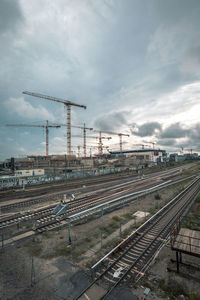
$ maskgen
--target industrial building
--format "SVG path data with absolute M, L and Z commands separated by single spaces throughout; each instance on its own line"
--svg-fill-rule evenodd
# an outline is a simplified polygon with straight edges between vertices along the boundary
M 180 155 L 179 155 L 176 153 L 172 153 L 171 155 L 170 153 L 169 159 L 170 161 L 175 162 L 181 162 L 187 160 L 198 160 L 199 158 L 198 153 L 187 153 Z
M 157 164 L 165 161 L 167 157 L 167 154 L 165 150 L 155 149 L 142 149 L 140 150 L 131 150 L 123 151 L 122 154 L 119 152 L 118 151 L 114 152 L 110 152 L 111 156 L 111 158 L 118 158 L 122 157 L 127 158 L 132 158 L 136 163 L 141 164 L 155 165 Z

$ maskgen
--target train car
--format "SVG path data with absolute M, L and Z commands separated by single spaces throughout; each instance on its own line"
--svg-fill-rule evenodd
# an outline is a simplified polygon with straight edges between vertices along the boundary
M 44 169 L 30 169 L 28 170 L 16 170 L 15 172 L 15 176 L 24 177 L 33 176 L 37 176 L 44 175 Z
M 32 169 L 28 170 L 17 170 L 15 171 L 15 175 L 12 175 L 0 176 L 0 189 L 4 189 L 12 187 L 15 187 L 24 186 L 28 184 L 32 184 L 39 183 L 42 181 L 46 181 L 44 177 L 44 169 Z

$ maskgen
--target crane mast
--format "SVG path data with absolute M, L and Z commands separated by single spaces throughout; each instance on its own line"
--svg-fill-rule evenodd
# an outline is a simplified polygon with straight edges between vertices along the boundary
M 101 133 L 104 133 L 114 135 L 118 135 L 119 137 L 120 155 L 121 153 L 122 155 L 122 136 L 126 136 L 129 137 L 129 134 L 119 133 L 107 131 L 102 131 L 94 130 L 94 132 L 99 132 L 99 153 L 101 153 L 100 157 L 101 155 L 102 157 L 102 142 L 100 142 L 101 138 Z
M 91 136 L 87 136 L 87 138 L 90 138 L 99 139 L 98 145 L 99 155 L 101 158 L 103 154 L 103 146 L 102 139 L 106 139 L 109 140 L 112 138 L 110 137 L 101 136 L 101 133 L 99 137 Z M 85 142 L 85 145 L 83 147 L 84 151 L 85 151 L 84 155 L 86 158 L 86 149 L 87 147 Z M 74 135 L 71 137 L 82 137 L 79 135 Z
M 39 125 L 23 124 L 7 124 L 6 126 L 24 127 L 36 127 L 45 128 L 46 134 L 46 157 L 48 157 L 49 153 L 49 128 L 59 128 L 62 126 L 58 125 L 49 125 L 48 120 L 46 120 L 46 125 Z
M 75 128 L 79 128 L 83 130 L 83 146 L 84 154 L 84 158 L 86 158 L 86 130 L 90 130 L 90 131 L 94 129 L 92 128 L 91 128 L 86 127 L 86 125 L 84 122 L 83 126 L 71 125 L 71 127 Z M 58 124 L 61 126 L 67 126 L 64 124 Z M 80 137 L 79 135 L 78 137 Z M 70 139 L 71 141 L 71 138 Z
M 67 154 L 70 158 L 71 154 L 71 106 L 74 106 L 86 109 L 86 107 L 85 105 L 81 105 L 74 102 L 68 100 L 64 100 L 59 98 L 54 97 L 32 92 L 24 91 L 23 94 L 24 94 L 35 97 L 57 102 L 59 103 L 63 103 L 65 105 L 67 112 L 67 149 Z

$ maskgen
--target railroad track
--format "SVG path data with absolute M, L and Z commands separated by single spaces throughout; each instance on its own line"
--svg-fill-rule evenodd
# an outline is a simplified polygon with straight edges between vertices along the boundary
M 127 193 L 133 190 L 137 193 L 137 196 L 141 196 L 143 195 L 142 191 L 139 195 L 139 188 L 144 187 L 148 189 L 154 187 L 157 182 L 157 176 L 156 176 L 150 180 L 141 180 L 128 182 L 117 186 L 114 192 L 112 187 L 97 191 L 68 203 L 69 207 L 68 208 L 67 213 L 59 217 L 52 216 L 52 210 L 56 207 L 58 203 L 54 204 L 31 211 L 24 213 L 18 213 L 13 216 L 5 217 L 0 219 L 0 229 L 6 228 L 20 223 L 29 221 L 30 222 L 36 221 L 42 223 L 49 224 L 50 228 L 54 227 L 59 226 L 60 223 L 65 224 L 67 218 L 75 213 L 94 206 L 108 201 L 116 197 Z M 192 176 L 186 178 L 177 180 L 166 185 L 160 184 L 164 186 L 163 187 L 193 178 Z M 37 232 L 42 232 L 46 230 L 48 225 L 41 229 Z M 132 201 L 133 197 L 131 197 L 130 200 L 126 200 L 126 203 Z M 113 203 L 112 207 L 114 208 L 117 204 Z M 132 187 L 129 187 L 130 183 Z
M 110 187 L 105 189 L 101 189 L 88 195 L 76 199 L 72 201 L 67 205 L 69 205 L 67 214 L 72 214 L 76 212 L 98 204 L 108 200 L 119 195 L 126 193 L 134 189 L 147 186 L 151 186 L 157 181 L 157 177 L 151 179 L 131 181 L 124 183 L 120 185 Z M 43 217 L 52 217 L 51 213 L 53 208 L 57 206 L 58 202 L 55 204 L 32 211 L 26 212 L 28 213 L 22 214 L 18 213 L 18 214 L 14 216 L 10 216 L 2 219 L 0 219 L 0 229 L 9 226 L 25 221 L 32 220 L 36 220 L 40 219 L 41 223 Z M 56 218 L 54 217 L 54 218 L 56 222 Z
M 69 222 L 72 223 L 80 220 L 90 216 L 97 213 L 97 214 L 102 213 L 102 206 L 104 211 L 111 211 L 121 207 L 123 202 L 123 205 L 138 199 L 139 197 L 143 197 L 148 191 L 148 194 L 166 187 L 176 183 L 182 182 L 189 179 L 193 178 L 195 176 L 190 176 L 190 177 L 173 181 L 169 180 L 168 182 L 160 184 L 151 188 L 138 192 L 133 193 L 119 197 L 113 200 L 111 200 L 85 210 L 83 210 L 84 208 L 79 212 L 74 214 L 71 212 L 61 216 L 62 217 L 56 217 L 52 216 L 51 211 L 56 206 L 47 207 L 47 211 L 40 209 L 40 212 L 36 211 L 36 216 L 35 214 L 31 220 L 31 215 L 27 215 L 22 221 L 33 221 L 34 219 L 39 221 L 39 224 L 35 223 L 35 230 L 27 231 L 20 233 L 18 231 L 17 235 L 12 236 L 11 238 L 5 241 L 5 245 L 13 244 L 13 242 L 18 242 L 24 238 L 28 238 L 38 233 L 42 233 L 48 230 L 51 230 L 60 227 L 64 226 L 69 225 Z M 4 228 L 6 228 L 15 224 L 10 224 L 5 227 L 5 223 L 4 226 L 0 228 L 0 231 L 4 232 Z M 19 224 L 21 219 L 21 216 L 18 217 L 20 218 L 16 220 L 16 223 Z M 38 217 L 38 213 L 44 214 L 42 218 Z M 46 212 L 46 217 L 44 217 Z M 50 208 L 50 215 L 49 213 Z
M 121 196 L 109 201 L 103 201 L 101 197 L 93 201 L 92 204 L 89 201 L 89 204 L 85 203 L 81 203 L 80 206 L 70 207 L 68 209 L 67 214 L 63 215 L 59 217 L 54 217 L 50 216 L 42 219 L 39 219 L 37 225 L 35 229 L 38 233 L 41 233 L 61 226 L 65 226 L 68 222 L 72 223 L 91 216 L 95 214 L 102 214 L 102 208 L 104 212 L 106 211 L 112 211 L 118 208 L 128 204 L 133 201 L 135 201 L 139 198 L 156 191 L 174 184 L 179 183 L 188 179 L 180 179 L 174 182 L 170 180 L 168 182 L 156 185 L 150 185 L 144 190 L 135 191 L 135 192 Z
M 24 190 L 17 190 L 16 194 L 4 191 L 0 191 L 0 202 L 16 199 L 17 200 L 25 198 L 29 196 L 33 197 L 34 196 L 40 196 L 50 192 L 48 191 L 51 190 L 51 193 L 62 190 L 63 188 L 66 192 L 66 188 L 71 189 L 80 188 L 80 186 L 84 184 L 85 185 L 90 186 L 96 183 L 97 183 L 97 185 L 124 180 L 135 177 L 133 178 L 137 179 L 139 175 L 132 175 L 128 174 L 124 175 L 120 174 L 120 175 L 115 174 L 115 176 L 107 175 L 102 176 L 98 177 L 83 178 L 80 180 L 75 180 L 74 182 L 70 181 L 64 183 L 58 184 L 53 183 L 53 184 L 46 186 L 38 186 L 22 191 Z M 187 164 L 187 165 L 180 167 L 172 168 L 168 170 L 164 170 L 151 173 L 149 172 L 145 173 L 145 177 L 150 177 L 156 175 L 160 175 L 169 174 L 181 170 L 179 169 L 183 169 L 191 167 L 194 164 Z
M 95 274 L 95 279 L 76 299 L 89 299 L 94 300 L 103 299 L 115 299 L 116 288 L 121 284 L 127 284 L 130 282 L 137 282 L 142 277 L 143 277 L 146 270 L 157 253 L 167 240 L 171 229 L 177 220 L 182 218 L 193 202 L 200 190 L 200 178 L 197 178 L 182 192 L 165 206 L 145 223 L 134 233 L 116 247 L 107 255 L 91 268 Z M 96 294 L 95 299 L 91 297 L 98 285 L 99 297 Z
M 131 177 L 132 178 L 136 178 L 139 176 L 135 174 L 131 175 L 126 173 L 125 175 L 123 174 L 118 174 L 118 173 L 114 175 L 106 175 L 90 177 L 80 179 L 66 180 L 59 183 L 55 182 L 53 182 L 50 184 L 45 183 L 38 185 L 36 185 L 26 186 L 26 190 L 22 191 L 22 187 L 18 188 L 13 188 L 10 190 L 0 190 L 0 201 L 4 201 L 3 197 L 7 196 L 14 197 L 17 199 L 22 196 L 26 197 L 31 194 L 35 196 L 44 194 L 47 190 L 51 189 L 51 191 L 55 191 L 59 190 L 63 188 L 79 188 L 82 184 L 91 185 L 97 183 L 97 184 L 101 183 L 103 184 L 109 182 L 126 179 Z M 21 194 L 19 195 L 13 195 L 13 190 L 17 192 L 17 194 Z
M 26 199 L 21 199 L 21 201 L 17 200 L 8 201 L 8 204 L 6 200 L 6 202 L 0 204 L 0 210 L 3 212 L 20 207 L 24 207 L 28 206 L 47 201 L 52 200 L 58 200 L 58 198 L 62 198 L 63 194 L 71 192 L 68 190 L 62 190 L 64 191 L 54 192 L 55 193 L 50 192 L 49 194 L 43 195 L 39 197 L 30 197 Z M 155 175 L 151 175 L 145 176 L 145 180 L 151 178 L 158 178 L 162 177 L 162 179 L 166 179 L 170 176 L 176 176 L 178 173 L 180 168 L 176 168 L 174 169 L 155 173 Z M 89 188 L 89 192 L 95 188 L 99 188 L 103 186 L 101 185 L 105 185 L 105 183 L 101 183 L 97 185 L 96 185 L 91 188 Z M 82 187 L 75 191 L 79 192 L 84 191 L 85 191 L 85 187 Z M 108 182 L 110 183 L 106 183 L 106 186 L 110 187 L 110 185 L 114 183 L 114 184 L 117 182 Z M 135 179 L 137 180 L 133 180 L 133 182 L 136 182 L 141 180 L 139 179 Z M 75 190 L 71 190 L 72 193 Z M 126 181 L 123 183 L 126 184 Z M 121 185 L 121 182 L 118 184 Z

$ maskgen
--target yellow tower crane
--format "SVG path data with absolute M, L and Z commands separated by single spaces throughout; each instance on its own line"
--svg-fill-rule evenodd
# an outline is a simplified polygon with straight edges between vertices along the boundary
M 102 135 L 98 136 L 100 137 L 91 136 L 87 136 L 87 138 L 90 138 L 99 139 L 99 145 L 101 145 L 101 148 L 98 146 L 98 149 L 102 149 L 101 150 L 101 151 L 99 150 L 99 156 L 102 157 L 103 153 L 103 148 L 102 139 L 106 139 L 109 140 L 113 138 L 111 137 L 100 136 Z M 78 135 L 74 135 L 71 137 L 83 137 L 79 135 Z M 85 152 L 87 147 L 86 146 L 86 139 L 85 142 Z
M 114 135 L 118 135 L 119 137 L 120 155 L 121 153 L 122 155 L 122 136 L 128 136 L 129 138 L 129 134 L 119 133 L 107 131 L 104 131 L 94 130 L 94 132 L 98 132 L 99 134 L 99 141 L 101 141 L 101 133 L 109 134 Z M 99 142 L 99 152 L 102 153 L 102 142 Z
M 56 125 L 49 125 L 48 120 L 46 120 L 46 125 L 39 125 L 23 124 L 8 124 L 5 126 L 9 126 L 24 127 L 34 127 L 45 128 L 46 132 L 46 155 L 48 158 L 49 150 L 49 128 L 59 128 L 62 126 Z
M 80 105 L 75 103 L 68 100 L 64 100 L 59 98 L 54 97 L 40 94 L 26 91 L 24 91 L 23 94 L 29 95 L 34 97 L 41 98 L 48 100 L 53 101 L 64 104 L 67 110 L 67 155 L 70 156 L 71 154 L 71 106 L 74 106 L 86 109 L 86 106 L 84 105 Z
M 92 128 L 90 128 L 86 127 L 85 123 L 84 122 L 83 126 L 71 125 L 71 127 L 75 128 L 79 128 L 83 130 L 83 143 L 84 157 L 86 157 L 86 130 L 90 130 L 90 131 L 94 129 Z M 57 124 L 61 126 L 66 126 L 66 124 Z

